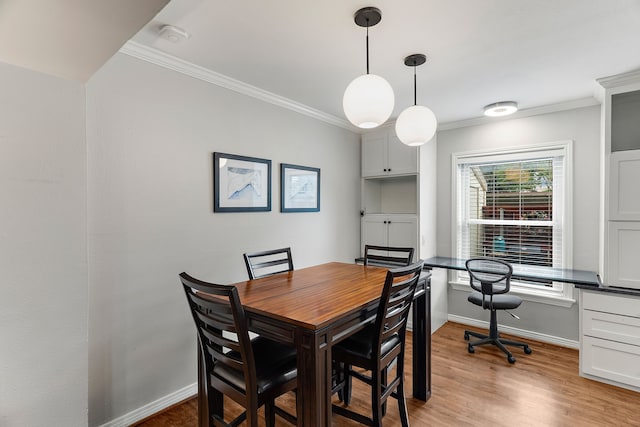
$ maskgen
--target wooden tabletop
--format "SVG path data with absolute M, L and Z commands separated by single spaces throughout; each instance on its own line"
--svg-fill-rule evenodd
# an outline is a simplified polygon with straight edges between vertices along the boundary
M 336 318 L 359 310 L 380 298 L 385 280 L 387 269 L 362 265 L 332 262 L 263 278 L 236 283 L 240 299 L 246 311 L 264 314 L 310 330 L 319 330 Z

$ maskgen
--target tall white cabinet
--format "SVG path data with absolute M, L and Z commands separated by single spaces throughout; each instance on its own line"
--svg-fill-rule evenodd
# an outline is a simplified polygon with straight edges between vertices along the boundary
M 419 251 L 418 243 L 419 229 L 418 213 L 419 199 L 418 148 L 405 146 L 396 138 L 394 128 L 387 126 L 362 136 L 362 159 L 361 244 L 363 253 L 365 244 L 387 246 L 412 247 L 416 249 L 415 259 L 418 259 Z
M 602 99 L 602 128 L 603 132 L 602 149 L 603 202 L 604 212 L 601 231 L 602 235 L 601 271 L 603 281 L 606 285 L 640 289 L 640 222 L 640 157 L 640 71 L 629 73 L 597 80 L 603 86 Z

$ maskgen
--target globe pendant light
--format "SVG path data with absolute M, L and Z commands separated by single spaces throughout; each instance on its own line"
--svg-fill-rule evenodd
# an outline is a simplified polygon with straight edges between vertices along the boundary
M 356 78 L 346 88 L 343 98 L 343 108 L 346 116 L 352 124 L 358 127 L 367 129 L 377 127 L 386 121 L 392 113 L 394 106 L 394 95 L 393 90 L 389 83 L 382 77 L 369 73 L 369 51 L 368 28 L 374 26 L 381 20 L 381 11 L 374 7 L 366 7 L 357 11 L 354 16 L 354 20 L 357 25 L 367 29 L 366 38 L 366 74 Z
M 437 120 L 433 112 L 427 107 L 417 105 L 417 98 L 416 67 L 426 62 L 426 56 L 422 54 L 414 54 L 406 57 L 404 61 L 405 65 L 414 67 L 414 105 L 405 109 L 399 116 L 395 123 L 396 134 L 400 141 L 409 146 L 419 146 L 431 140 L 435 134 L 437 127 Z

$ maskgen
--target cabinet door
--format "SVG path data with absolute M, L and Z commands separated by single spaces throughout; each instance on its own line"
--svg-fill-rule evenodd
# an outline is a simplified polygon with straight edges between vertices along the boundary
M 609 221 L 608 226 L 608 234 L 609 238 L 608 247 L 609 276 L 607 281 L 609 285 L 623 287 L 640 289 L 640 264 L 638 261 L 640 257 L 640 222 Z
M 388 139 L 387 155 L 388 157 L 387 168 L 387 172 L 392 175 L 403 174 L 410 174 L 417 173 L 418 169 L 418 148 L 405 145 L 397 138 L 394 131 L 390 131 Z
M 640 187 L 638 184 L 640 181 L 640 150 L 632 150 L 630 151 L 621 151 L 612 153 L 610 157 L 610 220 L 621 220 L 640 221 Z
M 388 246 L 399 247 L 413 247 L 415 251 L 414 259 L 417 258 L 418 247 L 417 246 L 417 217 L 413 216 L 388 216 Z
M 387 132 L 379 132 L 377 133 L 367 134 L 362 136 L 362 147 L 361 151 L 362 159 L 362 168 L 361 173 L 362 177 L 387 175 Z
M 364 245 L 370 245 L 387 246 L 388 238 L 388 230 L 387 217 L 383 215 L 365 215 L 362 219 L 362 253 L 364 253 Z

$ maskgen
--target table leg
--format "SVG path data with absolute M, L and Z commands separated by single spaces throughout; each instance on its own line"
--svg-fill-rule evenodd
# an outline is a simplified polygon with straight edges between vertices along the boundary
M 332 417 L 331 398 L 331 359 L 330 348 L 327 344 L 327 334 L 315 334 L 303 331 L 297 333 L 296 341 L 297 345 L 298 371 L 297 406 L 297 426 L 313 427 L 330 426 Z
M 431 394 L 431 357 L 430 353 L 431 341 L 430 291 L 430 278 L 427 278 L 424 287 L 425 292 L 414 300 L 413 309 L 412 327 L 413 347 L 412 361 L 413 365 L 413 394 L 415 398 L 424 401 L 428 400 Z

